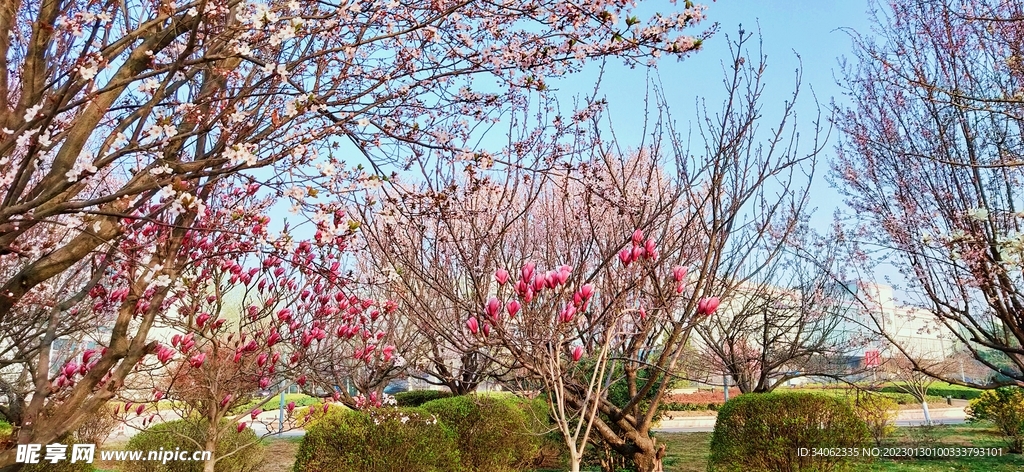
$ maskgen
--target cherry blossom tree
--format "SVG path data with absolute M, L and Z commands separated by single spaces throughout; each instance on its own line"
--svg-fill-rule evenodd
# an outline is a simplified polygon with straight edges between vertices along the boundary
M 1024 213 L 1019 189 L 1024 169 L 1021 158 L 1022 42 L 1024 35 L 1024 10 L 1013 2 L 963 1 L 893 2 L 878 9 L 875 19 L 878 37 L 855 36 L 855 59 L 843 68 L 849 105 L 839 110 L 838 123 L 842 136 L 834 172 L 855 215 L 844 238 L 851 243 L 851 263 L 870 273 L 879 261 L 894 266 L 906 280 L 897 287 L 905 294 L 905 303 L 931 315 L 931 323 L 999 375 L 969 381 L 919 362 L 915 367 L 952 383 L 967 383 L 977 386 L 1024 385 L 1024 331 L 1020 318 L 1023 282 L 1021 269 Z M 903 351 L 912 348 L 887 335 L 889 344 Z
M 514 163 L 517 155 L 484 152 L 467 145 L 482 129 L 523 106 L 529 96 L 545 94 L 549 79 L 580 69 L 590 59 L 613 56 L 640 65 L 662 54 L 681 57 L 696 49 L 712 30 L 692 36 L 682 33 L 703 19 L 702 8 L 686 2 L 677 12 L 640 20 L 629 3 L 596 1 L 483 4 L 452 2 L 328 3 L 303 0 L 265 3 L 217 0 L 187 2 L 54 0 L 42 2 L 9 2 L 0 11 L 0 127 L 0 255 L 3 259 L 0 287 L 0 343 L 5 395 L 16 400 L 2 411 L 15 425 L 18 443 L 48 443 L 99 411 L 146 356 L 160 347 L 149 336 L 158 316 L 173 308 L 172 288 L 190 262 L 179 256 L 205 237 L 194 232 L 224 184 L 242 188 L 259 183 L 264 192 L 302 212 L 318 233 L 312 241 L 329 243 L 350 229 L 337 200 L 351 190 L 387 179 L 389 165 L 407 166 L 456 159 L 468 166 Z M 100 324 L 111 329 L 96 336 L 101 349 L 86 362 L 88 372 L 59 387 L 50 350 L 55 339 Z M 61 423 L 42 421 L 43 406 L 59 396 Z M 14 462 L 13 448 L 0 453 L 0 467 Z M 289 241 L 289 233 L 267 235 L 267 244 Z M 258 213 L 241 207 L 242 216 Z

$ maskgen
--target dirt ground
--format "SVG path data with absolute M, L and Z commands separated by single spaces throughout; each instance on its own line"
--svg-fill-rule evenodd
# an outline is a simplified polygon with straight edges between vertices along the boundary
M 275 440 L 267 441 L 266 446 L 264 463 L 261 470 L 265 472 L 290 472 L 294 464 L 297 451 L 299 444 L 298 440 L 288 439 Z

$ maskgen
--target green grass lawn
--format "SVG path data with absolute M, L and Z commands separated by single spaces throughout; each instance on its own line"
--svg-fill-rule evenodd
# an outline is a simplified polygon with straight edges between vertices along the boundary
M 1002 448 L 1002 456 L 997 457 L 929 458 L 898 459 L 892 458 L 879 458 L 869 462 L 865 461 L 852 464 L 851 470 L 873 472 L 1024 472 L 1024 455 L 1007 453 L 1005 444 L 999 435 L 989 425 L 947 425 L 931 427 L 902 428 L 882 446 L 905 447 L 967 447 Z M 710 448 L 711 433 L 658 433 L 656 438 L 667 445 L 667 455 L 664 462 L 666 472 L 706 472 Z

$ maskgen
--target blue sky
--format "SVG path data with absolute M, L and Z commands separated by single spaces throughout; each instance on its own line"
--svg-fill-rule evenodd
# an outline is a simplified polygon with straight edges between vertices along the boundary
M 817 117 L 812 89 L 825 115 L 834 97 L 841 104 L 843 92 L 836 82 L 841 57 L 849 57 L 852 49 L 850 30 L 865 34 L 871 32 L 867 0 L 832 1 L 828 0 L 722 0 L 702 3 L 707 6 L 705 27 L 717 21 L 720 29 L 704 46 L 702 50 L 683 60 L 664 59 L 659 62 L 658 68 L 674 118 L 681 128 L 696 117 L 697 97 L 706 98 L 709 111 L 714 111 L 725 96 L 723 62 L 729 59 L 729 41 L 735 39 L 740 25 L 747 31 L 760 31 L 762 46 L 768 65 L 764 98 L 765 125 L 775 122 L 783 102 L 789 98 L 794 85 L 795 70 L 802 65 L 802 86 L 796 109 L 802 143 L 808 142 L 813 131 L 810 123 Z M 611 60 L 605 70 L 601 93 L 609 100 L 609 111 L 617 135 L 621 138 L 631 136 L 638 141 L 644 112 L 642 100 L 647 71 L 641 68 L 629 69 Z M 812 189 L 817 209 L 814 220 L 816 227 L 826 227 L 832 220 L 832 213 L 841 203 L 839 195 L 824 181 L 827 165 L 820 165 Z M 566 94 L 592 91 L 595 68 L 561 81 L 557 86 Z M 650 12 L 675 8 L 666 1 L 641 8 Z M 831 159 L 837 134 L 834 130 L 822 158 Z M 757 47 L 756 36 L 748 45 Z

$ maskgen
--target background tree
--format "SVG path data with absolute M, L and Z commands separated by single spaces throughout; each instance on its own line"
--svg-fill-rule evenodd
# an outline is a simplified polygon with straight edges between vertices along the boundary
M 854 35 L 855 58 L 844 66 L 843 80 L 851 105 L 842 107 L 836 120 L 842 133 L 834 174 L 856 216 L 851 218 L 845 238 L 853 245 L 851 264 L 869 272 L 877 261 L 895 266 L 906 281 L 901 287 L 908 304 L 932 314 L 935 323 L 1000 376 L 966 381 L 920 364 L 916 367 L 949 382 L 988 387 L 1011 384 L 1024 385 L 1024 331 L 1019 314 L 1024 307 L 1022 271 L 1024 207 L 1019 190 L 1022 178 L 1022 108 L 1024 15 L 1018 3 L 979 1 L 938 1 L 934 2 L 891 2 L 876 13 L 877 37 Z M 895 348 L 907 348 L 887 334 Z
M 792 379 L 808 376 L 843 378 L 853 373 L 847 361 L 863 342 L 861 333 L 850 329 L 853 325 L 847 321 L 856 308 L 846 288 L 834 278 L 835 268 L 819 266 L 816 261 L 835 261 L 835 245 L 821 241 L 811 241 L 808 235 L 798 241 L 806 255 L 796 254 L 796 248 L 788 248 L 754 279 L 737 287 L 718 315 L 698 325 L 696 330 L 704 351 L 705 365 L 713 366 L 744 393 L 770 391 Z

